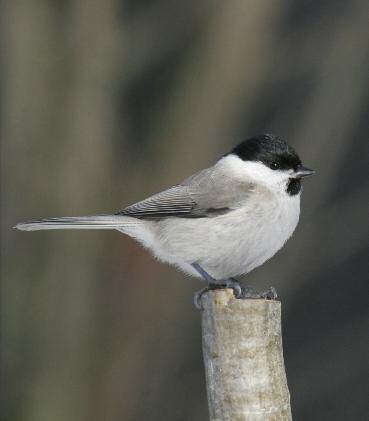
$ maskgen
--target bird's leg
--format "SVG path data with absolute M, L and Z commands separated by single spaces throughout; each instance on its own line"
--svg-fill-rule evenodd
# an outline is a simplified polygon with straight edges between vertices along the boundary
M 208 284 L 208 286 L 203 288 L 195 293 L 193 298 L 195 307 L 198 309 L 202 309 L 201 302 L 202 295 L 207 291 L 216 289 L 229 288 L 233 289 L 236 298 L 240 298 L 242 295 L 242 289 L 238 281 L 232 278 L 220 281 L 217 280 L 210 275 L 197 263 L 193 263 L 192 266 L 204 279 Z
M 212 284 L 218 284 L 219 282 L 209 274 L 197 263 L 193 263 L 191 266 L 200 274 L 209 285 Z
M 211 287 L 217 285 L 216 280 L 209 275 L 198 263 L 193 263 L 192 266 L 203 278 L 208 284 L 209 285 L 205 287 L 198 291 L 194 294 L 193 301 L 195 306 L 198 310 L 202 310 L 202 306 L 201 301 L 202 295 L 211 289 L 213 288 Z
M 245 299 L 249 298 L 260 299 L 275 300 L 277 297 L 277 292 L 275 288 L 274 287 L 270 287 L 267 291 L 263 292 L 259 292 L 253 288 L 249 286 L 245 285 L 242 286 L 242 291 L 239 297 L 237 298 L 245 298 Z M 235 282 L 240 283 L 234 278 L 229 278 L 229 280 Z

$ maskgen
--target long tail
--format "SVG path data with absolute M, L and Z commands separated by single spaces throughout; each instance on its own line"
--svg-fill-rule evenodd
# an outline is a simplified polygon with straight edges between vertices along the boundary
M 130 226 L 139 225 L 140 221 L 131 217 L 115 215 L 98 215 L 96 216 L 81 216 L 71 217 L 49 218 L 18 223 L 13 227 L 19 230 L 28 231 L 55 229 L 117 229 Z

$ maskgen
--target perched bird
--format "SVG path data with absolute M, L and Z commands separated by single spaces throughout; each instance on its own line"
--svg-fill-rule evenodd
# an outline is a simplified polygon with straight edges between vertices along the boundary
M 14 227 L 21 230 L 68 229 L 115 229 L 136 239 L 160 260 L 174 265 L 190 275 L 203 278 L 208 284 L 207 288 L 232 287 L 236 297 L 254 297 L 259 296 L 250 288 L 242 289 L 235 277 L 249 272 L 271 258 L 285 243 L 295 230 L 299 219 L 302 178 L 312 175 L 314 171 L 303 166 L 295 150 L 279 137 L 267 134 L 253 137 L 241 143 L 219 159 L 213 166 L 198 172 L 174 186 L 111 215 L 50 218 L 19 223 Z M 195 295 L 195 304 L 199 306 L 204 289 Z M 268 294 L 260 294 L 266 298 L 274 298 L 274 289 Z

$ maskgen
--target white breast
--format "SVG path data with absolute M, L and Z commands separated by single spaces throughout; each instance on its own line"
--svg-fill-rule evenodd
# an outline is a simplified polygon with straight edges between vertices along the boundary
M 169 218 L 163 221 L 150 223 L 153 235 L 151 244 L 146 244 L 160 260 L 174 264 L 189 274 L 199 276 L 190 265 L 195 262 L 199 263 L 210 275 L 219 280 L 247 273 L 273 256 L 284 244 L 292 234 L 298 222 L 300 210 L 300 195 L 290 196 L 286 194 L 276 195 L 270 192 L 261 191 L 260 194 L 256 194 L 249 200 L 245 206 L 221 216 L 210 218 L 189 219 L 183 218 Z

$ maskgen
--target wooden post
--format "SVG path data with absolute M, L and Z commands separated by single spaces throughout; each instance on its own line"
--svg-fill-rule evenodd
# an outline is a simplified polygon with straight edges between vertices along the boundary
M 282 347 L 281 326 L 281 303 L 277 301 L 253 299 L 235 299 L 231 289 L 212 290 L 202 296 L 202 332 L 203 352 L 206 374 L 207 389 L 210 417 L 210 421 L 267 421 L 292 420 L 289 394 L 285 372 Z

